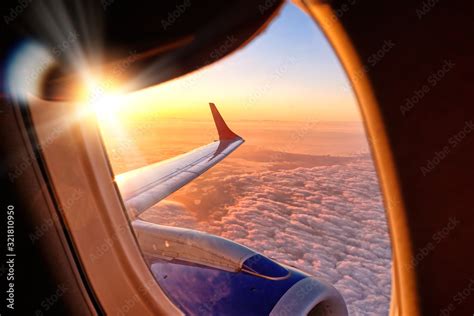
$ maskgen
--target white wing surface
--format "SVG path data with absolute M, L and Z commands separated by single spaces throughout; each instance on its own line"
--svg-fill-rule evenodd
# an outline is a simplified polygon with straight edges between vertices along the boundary
M 231 131 L 222 118 L 214 104 L 210 102 L 210 107 L 219 136 L 219 140 L 168 160 L 162 161 L 115 176 L 115 180 L 120 190 L 124 202 L 127 208 L 136 216 L 199 176 L 230 154 L 244 142 L 242 138 Z

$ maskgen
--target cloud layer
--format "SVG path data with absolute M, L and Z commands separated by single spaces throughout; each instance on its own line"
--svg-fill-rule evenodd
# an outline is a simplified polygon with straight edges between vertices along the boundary
M 245 245 L 281 262 L 298 268 L 335 285 L 345 298 L 351 315 L 388 315 L 391 284 L 391 252 L 385 217 L 373 164 L 368 154 L 344 159 L 327 156 L 313 156 L 315 164 L 304 163 L 302 167 L 294 167 L 299 157 L 292 157 L 288 164 L 279 154 L 277 162 L 265 163 L 250 159 L 231 158 L 172 196 L 171 200 L 163 201 L 145 213 L 142 217 L 147 220 L 162 224 L 196 229 L 224 237 Z M 303 155 L 306 162 L 308 157 Z

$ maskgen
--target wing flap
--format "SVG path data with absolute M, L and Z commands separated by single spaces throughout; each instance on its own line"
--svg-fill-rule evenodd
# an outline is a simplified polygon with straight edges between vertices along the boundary
M 121 193 L 124 203 L 134 216 L 138 215 L 155 204 L 202 174 L 210 168 L 222 160 L 240 146 L 244 141 L 241 137 L 232 132 L 227 126 L 223 120 L 214 104 L 210 104 L 213 116 L 219 135 L 219 140 L 168 160 L 159 162 L 115 176 L 115 180 Z

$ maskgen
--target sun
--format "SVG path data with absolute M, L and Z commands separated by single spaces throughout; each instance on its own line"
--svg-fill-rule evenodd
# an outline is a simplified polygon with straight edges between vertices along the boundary
M 123 105 L 121 101 L 123 97 L 120 93 L 107 93 L 94 100 L 90 105 L 96 114 L 100 122 L 104 122 L 109 121 L 116 118 L 119 112 Z
M 118 85 L 114 85 L 107 81 L 102 81 L 93 77 L 89 77 L 85 82 L 83 86 L 78 89 L 77 98 L 87 109 L 95 114 L 101 125 L 113 122 L 116 122 L 118 114 L 124 107 L 125 103 L 124 100 L 126 95 L 120 89 Z

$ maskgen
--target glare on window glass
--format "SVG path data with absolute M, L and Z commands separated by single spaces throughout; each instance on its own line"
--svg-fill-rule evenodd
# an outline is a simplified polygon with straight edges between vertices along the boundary
M 137 216 L 141 220 L 169 227 L 186 228 L 222 237 L 249 248 L 286 266 L 294 267 L 334 286 L 343 296 L 350 314 L 388 314 L 391 290 L 391 252 L 385 216 L 377 178 L 356 101 L 346 76 L 329 44 L 309 16 L 288 3 L 269 27 L 251 43 L 223 60 L 185 76 L 152 88 L 118 97 L 98 111 L 102 132 L 114 172 L 120 180 L 120 174 L 172 158 L 217 140 L 219 136 L 208 103 L 214 103 L 230 129 L 246 141 L 223 160 L 170 195 L 163 193 L 164 198 Z M 178 290 L 165 279 L 176 275 L 173 264 L 165 261 L 159 264 L 160 274 L 156 276 L 171 296 Z M 221 291 L 219 295 L 212 294 L 213 302 L 203 306 L 202 313 L 214 311 L 232 292 Z M 214 284 L 234 284 L 217 270 L 212 276 Z M 152 247 L 143 251 L 150 261 L 154 251 L 162 251 Z M 245 268 L 258 275 L 261 267 L 253 269 L 250 261 Z M 206 267 L 206 261 L 190 261 Z M 180 270 L 181 275 L 191 275 L 189 270 Z M 219 153 L 218 144 L 212 151 Z

